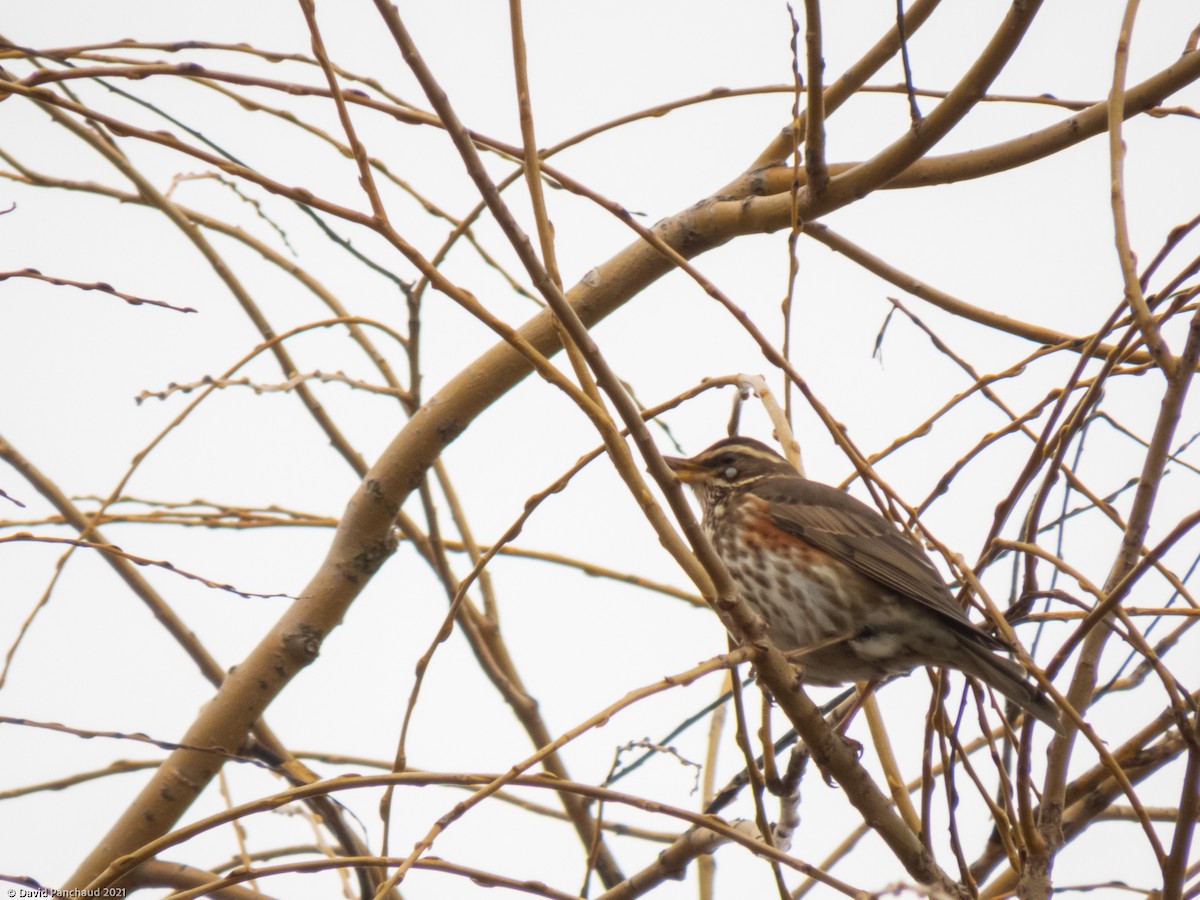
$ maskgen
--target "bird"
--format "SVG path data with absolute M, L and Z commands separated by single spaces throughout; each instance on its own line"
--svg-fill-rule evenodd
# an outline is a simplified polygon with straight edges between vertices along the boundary
M 703 513 L 703 529 L 744 599 L 764 621 L 770 641 L 803 669 L 803 682 L 821 686 L 884 680 L 923 666 L 955 669 L 983 682 L 1061 735 L 1063 728 L 1057 707 L 1026 678 L 1025 669 L 1002 653 L 1011 650 L 1001 640 L 971 622 L 921 545 L 870 507 L 841 490 L 803 477 L 787 460 L 759 440 L 729 436 L 690 458 L 664 456 L 667 466 L 694 492 Z

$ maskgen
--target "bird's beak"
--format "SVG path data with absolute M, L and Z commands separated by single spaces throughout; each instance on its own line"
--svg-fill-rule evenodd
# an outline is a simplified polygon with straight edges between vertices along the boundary
M 664 461 L 683 483 L 689 484 L 700 479 L 706 471 L 705 467 L 689 459 L 667 456 L 663 456 Z

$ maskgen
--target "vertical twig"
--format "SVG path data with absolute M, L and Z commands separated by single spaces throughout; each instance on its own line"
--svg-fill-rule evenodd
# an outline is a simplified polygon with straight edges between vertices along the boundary
M 899 812 L 914 833 L 924 834 L 921 820 L 912 804 L 905 782 L 902 777 L 874 691 L 868 690 L 864 695 L 861 702 L 880 764 L 893 799 Z
M 829 181 L 825 150 L 825 124 L 822 41 L 822 32 L 819 0 L 804 0 L 806 25 L 805 42 L 807 86 L 806 93 L 805 145 L 804 158 L 809 193 L 818 198 L 825 190 Z
M 735 720 L 735 740 L 745 760 L 755 812 L 755 821 L 761 840 L 769 846 L 774 846 L 772 831 L 764 804 L 765 782 L 764 775 L 757 764 L 751 742 L 747 716 L 741 682 L 737 669 L 732 669 L 730 673 Z M 772 869 L 782 900 L 787 900 L 787 893 L 782 881 L 782 873 L 778 864 L 773 862 Z M 773 766 L 772 747 L 764 744 L 763 763 Z M 735 641 L 730 637 L 731 648 Z
M 799 210 L 801 155 L 801 127 L 804 120 L 801 114 L 801 97 L 804 91 L 804 81 L 800 71 L 799 52 L 799 24 L 790 2 L 787 7 L 791 26 L 791 38 L 790 43 L 793 80 L 793 92 L 790 127 L 792 132 L 791 147 L 792 162 L 790 224 L 787 243 L 788 261 L 787 287 L 782 304 L 782 333 L 781 351 L 783 358 L 790 362 L 791 350 L 792 316 L 798 267 L 797 245 L 801 229 Z M 792 421 L 793 384 L 784 376 L 784 412 L 787 423 Z
M 906 92 L 909 105 L 910 121 L 913 128 L 917 128 L 923 119 L 918 106 L 912 74 L 911 63 L 908 49 L 903 0 L 896 0 L 896 26 L 905 81 Z
M 1128 0 L 1120 31 L 1115 57 L 1112 88 L 1108 99 L 1108 127 L 1113 217 L 1118 258 L 1125 284 L 1125 296 L 1135 321 L 1146 343 L 1147 349 L 1168 379 L 1172 376 L 1176 362 L 1172 356 L 1151 314 L 1142 291 L 1137 272 L 1137 264 L 1131 245 L 1124 193 L 1124 168 L 1125 146 L 1122 135 L 1125 101 L 1125 82 L 1132 31 L 1140 0 Z
M 715 796 L 715 781 L 717 760 L 728 708 L 728 704 L 721 700 L 713 711 L 709 729 L 702 781 L 701 800 L 701 809 L 707 809 Z M 714 900 L 715 892 L 715 862 L 711 854 L 705 854 L 697 859 L 698 889 L 698 900 Z M 723 697 L 733 691 L 733 680 L 737 677 L 737 670 L 732 668 L 726 672 L 725 679 L 719 696 Z
M 1171 849 L 1163 869 L 1163 879 L 1162 900 L 1182 900 L 1184 886 L 1188 876 L 1190 850 L 1200 810 L 1200 717 L 1193 713 L 1190 723 L 1181 726 L 1181 733 L 1187 744 L 1187 763 L 1180 790 L 1180 798 Z
M 327 54 L 316 19 L 314 0 L 298 0 L 305 18 L 310 34 L 313 53 L 325 76 L 344 132 L 353 154 L 359 173 L 360 185 L 368 197 L 374 215 L 380 223 L 387 221 L 386 210 L 375 183 L 367 152 L 358 137 L 349 114 L 343 93 Z

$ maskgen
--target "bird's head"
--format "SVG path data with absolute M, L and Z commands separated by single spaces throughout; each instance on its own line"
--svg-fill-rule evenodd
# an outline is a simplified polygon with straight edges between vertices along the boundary
M 798 475 L 796 469 L 781 456 L 762 442 L 744 437 L 732 437 L 721 440 L 690 458 L 663 457 L 669 468 L 686 484 L 691 487 L 703 506 L 708 509 L 735 488 L 747 485 L 769 476 L 782 475 Z

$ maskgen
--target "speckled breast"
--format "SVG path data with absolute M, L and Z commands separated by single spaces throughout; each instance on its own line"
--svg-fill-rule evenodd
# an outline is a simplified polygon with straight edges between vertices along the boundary
M 714 545 L 744 598 L 766 622 L 771 639 L 783 651 L 799 651 L 841 637 L 837 644 L 796 657 L 805 668 L 805 681 L 819 684 L 835 684 L 883 677 L 911 667 L 895 642 L 903 623 L 889 621 L 901 613 L 895 598 L 874 582 L 828 554 L 777 527 L 766 512 L 767 501 L 752 494 L 735 495 L 713 509 L 704 524 Z M 890 656 L 900 650 L 900 658 Z

